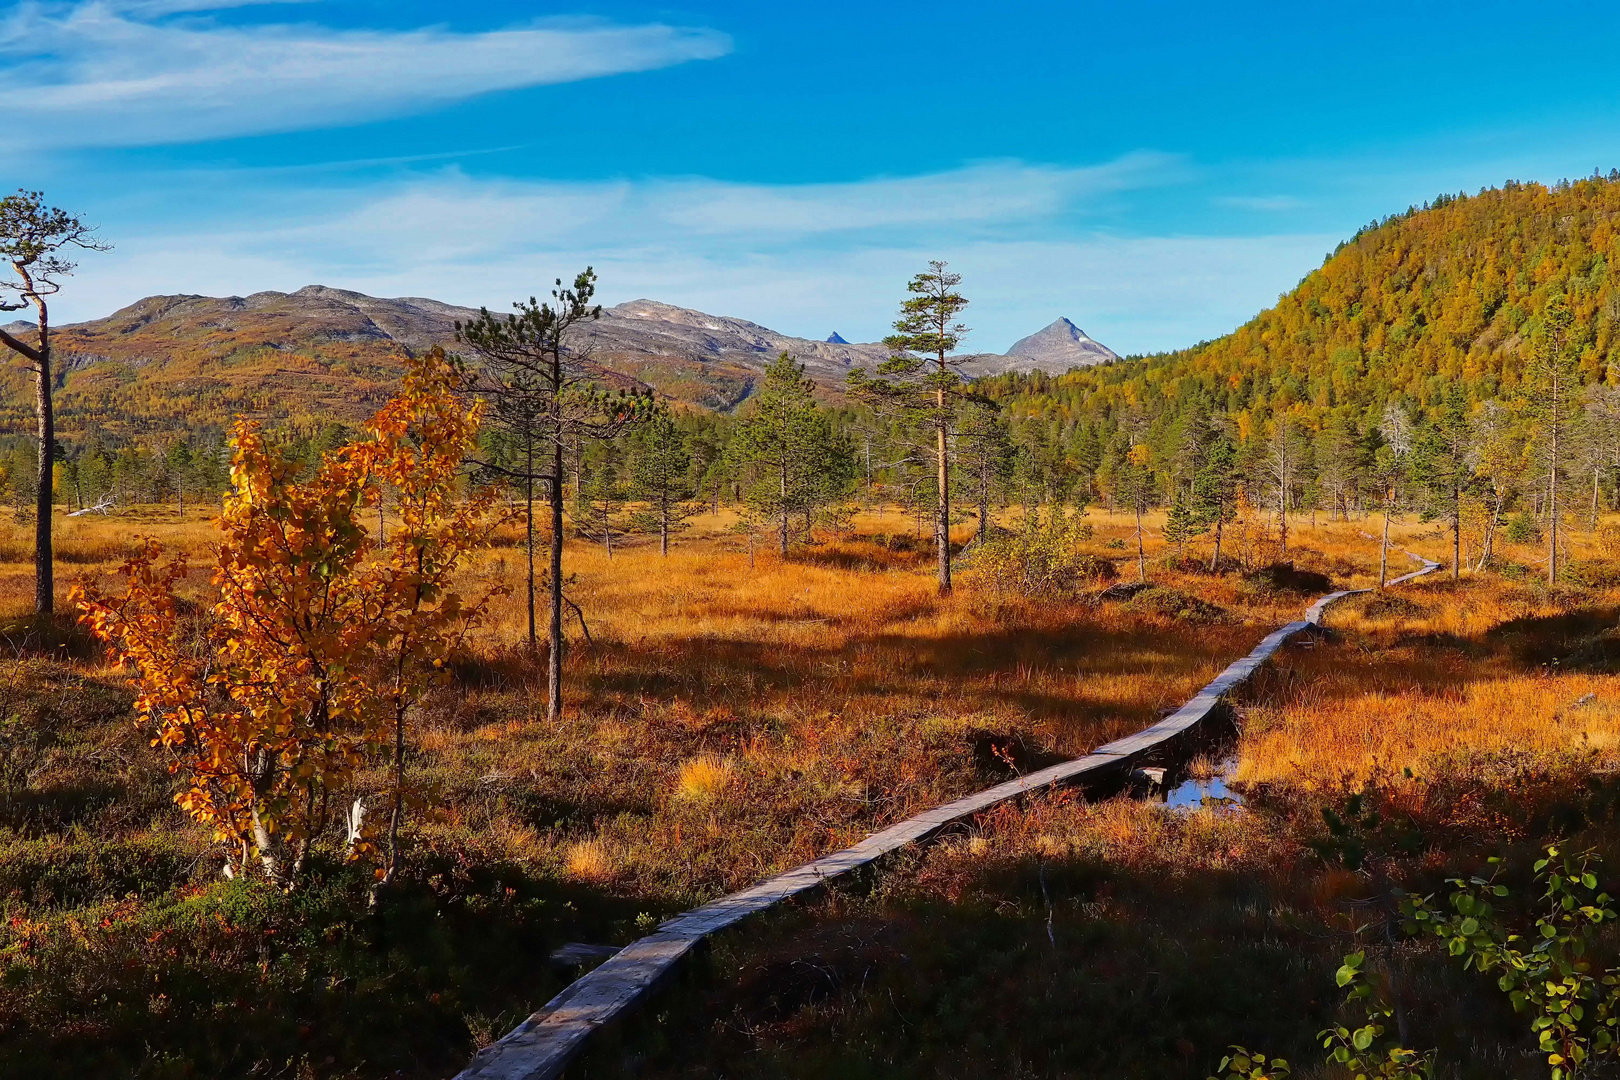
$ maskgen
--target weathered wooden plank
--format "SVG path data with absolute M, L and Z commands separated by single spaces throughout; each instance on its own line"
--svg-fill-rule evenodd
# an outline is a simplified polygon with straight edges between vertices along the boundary
M 1311 626 L 1319 625 L 1327 606 L 1340 598 L 1368 590 L 1344 590 L 1324 596 L 1311 605 L 1304 620 L 1292 622 L 1266 636 L 1249 655 L 1233 663 L 1176 712 L 1143 731 L 1110 743 L 1081 758 L 1063 762 L 936 807 L 885 828 L 851 846 L 708 903 L 664 922 L 653 934 L 632 943 L 569 986 L 503 1038 L 480 1051 L 456 1080 L 550 1080 L 560 1075 L 593 1033 L 646 996 L 701 939 L 783 900 L 813 888 L 993 806 L 1054 785 L 1121 771 L 1137 758 L 1168 743 L 1205 719 L 1227 694 L 1248 680 L 1289 638 Z M 1425 567 L 1388 584 L 1397 584 L 1436 570 L 1438 565 L 1413 554 Z

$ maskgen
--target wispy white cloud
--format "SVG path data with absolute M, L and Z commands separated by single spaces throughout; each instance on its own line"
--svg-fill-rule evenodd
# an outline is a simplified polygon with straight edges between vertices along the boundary
M 246 27 L 221 25 L 205 18 L 163 19 L 161 15 L 239 5 L 213 0 L 91 0 L 66 4 L 25 0 L 0 15 L 0 95 L 9 103 L 0 145 L 15 148 L 145 145 L 314 128 L 403 115 L 489 92 L 647 70 L 724 55 L 732 46 L 723 32 L 655 24 L 628 26 L 591 22 L 544 22 L 488 32 L 337 30 L 309 24 Z
M 1082 217 L 1100 200 L 1117 192 L 1162 184 L 1181 169 L 1179 159 L 1163 154 L 1133 153 L 1097 166 L 1060 168 L 1013 162 L 987 163 L 939 173 L 853 182 L 782 185 L 736 183 L 697 178 L 571 183 L 475 179 L 454 169 L 375 192 L 333 219 L 292 226 L 276 242 L 323 248 L 340 242 L 351 259 L 393 262 L 399 257 L 401 223 L 412 236 L 407 246 L 437 258 L 461 258 L 559 246 L 640 247 L 665 243 L 738 254 L 809 242 L 871 244 L 939 236 L 956 240 L 984 229 L 1013 230 Z
M 321 211 L 262 212 L 249 198 L 227 224 L 154 234 L 121 234 L 116 220 L 102 230 L 120 245 L 114 254 L 89 259 L 59 305 L 63 318 L 94 318 L 151 292 L 239 293 L 323 283 L 384 295 L 420 295 L 498 309 L 587 264 L 596 265 L 610 303 L 644 296 L 756 321 L 782 331 L 818 337 L 836 329 L 853 340 L 881 337 L 910 276 L 930 258 L 946 258 L 967 277 L 973 349 L 997 350 L 1064 314 L 1121 353 L 1173 347 L 1231 330 L 1317 265 L 1332 239 L 1314 235 L 1239 237 L 1122 237 L 1103 234 L 1089 212 L 1114 191 L 1156 184 L 1180 165 L 1134 156 L 1087 169 L 1061 170 L 1008 162 L 924 176 L 835 185 L 743 185 L 696 179 L 565 184 L 478 180 L 451 171 L 360 191 L 309 191 L 298 201 Z

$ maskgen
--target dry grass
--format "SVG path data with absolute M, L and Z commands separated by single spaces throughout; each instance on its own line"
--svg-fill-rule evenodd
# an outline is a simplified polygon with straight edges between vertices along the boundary
M 797 550 L 784 560 L 735 536 L 731 514 L 700 516 L 665 560 L 646 539 L 605 551 L 570 540 L 571 593 L 590 619 L 591 644 L 571 631 L 562 722 L 543 722 L 543 659 L 525 649 L 522 595 L 506 597 L 455 667 L 459 680 L 425 703 L 415 734 L 414 778 L 442 799 L 410 829 L 411 860 L 434 895 L 477 895 L 466 933 L 501 927 L 607 942 L 628 940 L 655 917 L 832 850 L 898 818 L 1147 726 L 1313 599 L 1309 575 L 1205 571 L 1201 546 L 1179 561 L 1149 536 L 1151 592 L 1129 602 L 1024 602 L 977 588 L 967 556 L 955 596 L 936 596 L 928 546 L 893 512 L 860 516 L 856 535 Z M 1295 954 L 1286 993 L 1310 992 L 1321 956 L 1339 944 L 1320 931 L 1359 886 L 1342 871 L 1299 873 L 1315 857 L 1288 799 L 1331 798 L 1374 777 L 1496 776 L 1515 753 L 1605 762 L 1615 739 L 1620 688 L 1602 666 L 1606 645 L 1594 636 L 1608 601 L 1487 577 L 1455 587 L 1440 582 L 1354 602 L 1333 617 L 1336 636 L 1321 647 L 1293 650 L 1252 695 L 1241 776 L 1261 804 L 1287 813 L 1169 815 L 1145 803 L 1055 798 L 1001 810 L 886 875 L 852 933 L 881 941 L 916 920 L 925 940 L 893 948 L 917 957 L 918 987 L 934 985 L 938 972 L 967 971 L 952 1001 L 990 980 L 1022 985 L 1027 940 L 998 952 L 988 972 L 947 950 L 1009 933 L 1069 941 L 1075 952 L 1038 979 L 1062 979 L 1093 1024 L 1135 994 L 1131 963 L 1207 988 L 1234 954 L 1245 987 L 1261 987 L 1277 954 Z M 194 557 L 188 588 L 206 599 L 209 526 L 156 508 L 143 514 L 61 522 L 62 591 L 77 573 L 108 576 L 139 535 L 154 535 Z M 804 1021 L 803 1037 L 817 1047 L 872 1038 L 915 1074 L 959 1075 L 947 1022 L 918 1047 L 905 1024 L 947 1008 L 908 982 L 878 979 L 909 1017 L 872 998 L 870 1015 Z M 1291 561 L 1342 586 L 1373 583 L 1376 521 L 1294 525 Z M 1077 1074 L 1207 1076 L 1203 1045 L 1248 1036 L 1233 1024 L 1264 1007 L 1240 996 L 1184 1034 L 1199 1050 L 1192 1058 L 1127 1033 L 1145 1063 L 1167 1053 L 1175 1068 L 1062 1066 Z M 189 854 L 172 888 L 202 888 L 212 875 L 200 841 L 148 790 L 139 821 L 118 817 L 125 833 L 181 836 Z M 1134 521 L 1093 511 L 1087 553 L 1116 560 L 1125 581 L 1135 577 Z M 510 531 L 468 572 L 467 589 L 522 584 L 524 555 Z M 803 1042 L 727 1075 L 834 1075 L 848 1062 L 798 1053 Z M 0 617 L 21 617 L 32 592 L 26 563 L 0 562 Z M 556 990 L 529 962 L 502 987 L 519 1013 Z M 1257 569 L 1279 556 L 1253 525 L 1229 538 L 1228 553 Z M 467 1048 L 425 1031 L 413 1052 L 426 1076 Z M 843 938 L 847 899 L 835 894 L 805 932 Z M 398 991 L 419 1003 L 456 990 L 454 967 Z M 1165 888 L 1186 920 L 1145 954 Z M 1432 526 L 1397 526 L 1401 541 L 1437 559 L 1447 550 Z M 343 1048 L 311 1075 L 381 1072 Z M 160 767 L 135 739 L 97 768 Z M 0 520 L 0 561 L 22 560 L 26 533 Z M 451 1013 L 439 1023 L 477 1033 L 502 1028 L 486 1015 Z M 66 791 L 74 763 L 30 781 Z M 723 1012 L 694 997 L 696 1031 Z M 689 1046 L 703 1075 L 718 1061 L 700 1041 Z M 979 1060 L 984 1076 L 1017 1073 L 994 1055 Z M 87 665 L 74 676 L 116 685 L 117 674 Z M 103 818 L 67 816 L 60 829 L 98 829 Z M 781 950 L 811 956 L 817 946 L 789 934 Z M 1083 987 L 1086 964 L 1122 965 Z M 1086 935 L 1116 936 L 1100 956 Z M 1025 999 L 1027 1014 L 1067 1010 Z M 743 976 L 738 993 L 770 995 Z M 1470 727 L 1452 713 L 1477 710 Z M 758 957 L 739 949 L 741 971 Z
M 1252 710 L 1236 779 L 1241 783 L 1327 792 L 1356 790 L 1373 780 L 1408 786 L 1473 779 L 1485 784 L 1509 762 L 1569 765 L 1588 772 L 1613 769 L 1620 761 L 1620 643 L 1613 638 L 1620 593 L 1556 591 L 1484 577 L 1457 588 L 1446 582 L 1414 585 L 1400 595 L 1352 599 L 1329 617 L 1329 626 L 1344 639 L 1341 647 L 1291 653 L 1290 687 L 1274 701 Z
M 416 735 L 422 779 L 448 794 L 441 811 L 419 825 L 418 842 L 436 852 L 488 847 L 537 871 L 579 880 L 607 880 L 579 863 L 580 845 L 598 842 L 612 855 L 614 889 L 661 904 L 681 904 L 813 857 L 908 814 L 1139 729 L 1180 703 L 1267 630 L 1297 615 L 1311 594 L 1274 577 L 1208 573 L 1192 559 L 1179 564 L 1152 539 L 1160 521 L 1149 519 L 1152 592 L 1129 603 L 1023 602 L 976 589 L 968 556 L 954 597 L 937 597 L 927 542 L 906 518 L 889 511 L 860 515 L 854 536 L 797 549 L 784 560 L 762 542 L 751 553 L 730 512 L 697 518 L 666 560 L 649 539 L 624 542 L 610 559 L 600 547 L 570 540 L 571 593 L 590 621 L 591 644 L 570 624 L 566 714 L 560 726 L 541 723 L 541 663 L 524 648 L 521 534 L 510 528 L 467 574 L 469 593 L 500 583 L 512 587 L 457 668 L 462 683 L 433 700 Z M 171 507 L 59 521 L 62 590 L 79 574 L 106 579 L 141 536 L 153 536 L 193 560 L 188 587 L 205 600 L 212 533 L 203 510 L 181 520 Z M 1367 582 L 1374 552 L 1355 524 L 1300 524 L 1290 556 L 1302 567 L 1353 583 Z M 1088 553 L 1118 560 L 1125 578 L 1134 575 L 1134 521 L 1094 511 Z M 26 564 L 0 562 L 0 613 L 25 611 L 31 584 Z M 1228 537 L 1228 552 L 1257 564 L 1276 557 L 1256 526 L 1238 526 Z M 26 530 L 0 522 L 0 556 L 22 552 Z
M 1482 574 L 1453 585 L 1442 575 L 1337 607 L 1328 637 L 1289 648 L 1238 705 L 1245 726 L 1237 782 L 1250 797 L 1247 809 L 1176 812 L 1125 797 L 1092 803 L 1066 792 L 984 814 L 969 831 L 901 860 L 872 891 L 837 891 L 800 912 L 782 912 L 718 944 L 710 975 L 667 1014 L 643 1024 L 627 1049 L 604 1048 L 589 1061 L 589 1076 L 815 1077 L 824 1075 L 1205 1077 L 1234 1040 L 1290 1057 L 1301 1075 L 1332 1077 L 1318 1062 L 1320 1027 L 1353 1019 L 1333 990 L 1333 972 L 1345 952 L 1367 950 L 1376 963 L 1397 964 L 1412 1044 L 1438 1047 L 1448 1075 L 1464 1080 L 1544 1077 L 1523 1020 L 1507 1010 L 1493 986 L 1422 944 L 1401 939 L 1391 886 L 1431 891 L 1501 855 L 1518 885 L 1540 844 L 1558 836 L 1614 858 L 1620 647 L 1614 641 L 1620 594 L 1600 587 L 1546 589 L 1529 575 L 1523 581 Z M 1266 614 L 1292 617 L 1297 610 L 1240 575 L 1163 574 L 1167 584 L 1219 606 L 1252 636 Z M 1343 561 L 1335 582 L 1370 585 L 1377 521 L 1300 531 L 1306 568 Z M 1401 542 L 1438 560 L 1448 549 L 1432 525 L 1397 527 Z M 1379 811 L 1338 836 L 1325 827 L 1324 809 L 1352 818 L 1351 804 Z M 1196 637 L 1223 629 L 1160 623 L 1183 657 Z M 1534 549 L 1507 549 L 1507 560 L 1533 569 Z M 1154 618 L 1123 606 L 1100 619 Z M 1602 553 L 1576 545 L 1575 558 L 1595 561 Z M 1205 757 L 1189 771 L 1206 776 L 1216 765 Z M 1097 543 L 1125 532 L 1108 521 Z M 1412 567 L 1396 555 L 1393 573 Z

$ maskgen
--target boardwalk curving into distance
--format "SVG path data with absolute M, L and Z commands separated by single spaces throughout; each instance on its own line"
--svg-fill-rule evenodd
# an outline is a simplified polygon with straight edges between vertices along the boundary
M 811 889 L 986 809 L 1030 793 L 1083 778 L 1118 775 L 1144 755 L 1167 744 L 1207 718 L 1226 695 L 1246 682 L 1291 637 L 1320 623 L 1328 606 L 1347 596 L 1371 590 L 1359 589 L 1330 593 L 1313 602 L 1303 618 L 1273 631 L 1247 656 L 1231 664 L 1174 714 L 1139 732 L 1097 748 L 1089 754 L 997 785 L 896 823 L 849 847 L 715 900 L 664 922 L 655 932 L 630 944 L 577 980 L 498 1041 L 481 1050 L 454 1080 L 550 1080 L 561 1075 L 592 1033 L 641 1002 L 674 967 L 706 937 L 783 900 Z M 1386 583 L 1393 586 L 1435 571 L 1440 565 L 1408 552 L 1424 568 Z

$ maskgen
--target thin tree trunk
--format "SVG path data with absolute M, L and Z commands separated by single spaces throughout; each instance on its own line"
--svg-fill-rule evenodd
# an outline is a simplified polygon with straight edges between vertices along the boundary
M 1460 576 L 1461 552 L 1461 516 L 1460 487 L 1454 487 L 1453 494 L 1452 524 L 1454 545 L 1451 576 L 1453 581 L 1459 580 Z
M 404 731 L 405 706 L 395 702 L 395 723 L 392 770 L 393 797 L 391 803 L 387 837 L 388 855 L 383 875 L 372 893 L 372 904 L 376 903 L 378 890 L 391 884 L 396 877 L 399 865 L 399 830 L 404 814 L 403 785 L 403 768 L 405 752 Z
M 43 299 L 35 297 L 34 302 L 38 312 L 38 362 L 35 368 L 36 409 L 38 450 L 35 538 L 35 565 L 36 575 L 35 614 L 51 614 L 54 609 L 54 593 L 52 539 L 52 477 L 54 453 L 54 421 L 51 380 L 48 310 Z
M 564 474 L 563 447 L 559 438 L 553 445 L 552 473 L 549 479 L 550 489 L 551 526 L 549 599 L 550 605 L 547 714 L 548 720 L 554 723 L 560 719 L 562 705 L 563 615 L 562 597 L 563 581 L 562 569 L 563 557 L 563 498 L 562 481 Z
M 975 545 L 984 544 L 989 538 L 989 504 L 988 479 L 981 473 L 980 482 L 978 508 L 979 525 L 975 539 Z
M 528 635 L 531 653 L 537 649 L 536 590 L 535 569 L 534 488 L 533 439 L 531 434 L 526 447 L 526 506 L 527 604 Z
M 1218 506 L 1215 524 L 1213 553 L 1210 565 L 1210 573 L 1218 573 L 1222 541 L 1222 520 L 1224 516 L 1224 507 Z
M 1549 522 L 1548 563 L 1548 586 L 1556 585 L 1557 561 L 1558 525 L 1557 494 L 1556 490 L 1558 469 L 1558 436 L 1556 415 L 1555 414 L 1552 442 L 1551 465 L 1549 476 L 1547 500 Z
M 1138 545 L 1139 581 L 1146 582 L 1145 550 L 1144 545 L 1142 522 L 1142 504 L 1138 501 L 1135 506 L 1136 528 L 1136 537 Z
M 782 558 L 786 557 L 789 543 L 790 513 L 788 498 L 788 468 L 785 458 L 780 467 L 779 481 L 780 487 L 779 494 L 780 502 L 779 543 L 779 553 Z
M 669 550 L 669 535 L 670 513 L 667 496 L 661 499 L 660 534 L 661 556 L 667 558 Z
M 1288 488 L 1286 476 L 1286 467 L 1284 467 L 1282 478 L 1279 483 L 1279 493 L 1278 500 L 1280 551 L 1282 555 L 1286 555 L 1287 551 L 1288 530 L 1287 513 L 1287 500 Z
M 1390 509 L 1387 504 L 1385 510 L 1380 553 L 1379 590 L 1382 591 L 1385 587 L 1387 579 L 1387 558 L 1389 537 Z
M 950 538 L 949 462 L 948 458 L 947 425 L 944 417 L 945 393 L 942 387 L 937 392 L 937 405 L 940 413 L 936 428 L 937 480 L 939 488 L 938 515 L 936 526 L 936 541 L 938 564 L 938 590 L 940 595 L 947 595 L 952 592 Z M 941 370 L 946 370 L 943 353 L 940 362 Z

